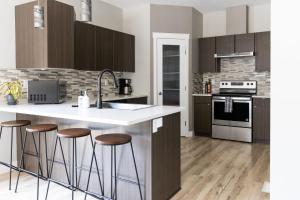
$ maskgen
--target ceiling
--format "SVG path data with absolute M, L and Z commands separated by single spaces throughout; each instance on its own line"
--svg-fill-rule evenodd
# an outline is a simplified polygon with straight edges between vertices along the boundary
M 139 4 L 147 3 L 156 4 L 171 5 L 190 6 L 195 8 L 198 10 L 203 13 L 216 11 L 219 10 L 223 10 L 227 8 L 232 6 L 243 5 L 254 5 L 270 3 L 272 1 L 270 0 L 102 0 L 104 1 L 111 4 L 116 6 L 122 8 L 130 7 Z

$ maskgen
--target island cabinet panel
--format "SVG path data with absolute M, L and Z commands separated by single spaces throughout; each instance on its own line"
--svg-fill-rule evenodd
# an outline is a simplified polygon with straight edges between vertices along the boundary
M 235 36 L 233 35 L 229 35 L 227 36 L 222 36 L 216 37 L 216 53 L 219 54 L 230 54 L 235 52 L 235 48 L 234 43 Z
M 95 27 L 95 60 L 96 58 L 95 65 L 95 69 L 98 71 L 105 69 L 109 69 L 113 70 L 113 66 L 114 58 L 113 54 L 114 42 L 113 44 L 114 36 L 113 38 L 114 31 L 105 28 L 99 27 Z
M 163 117 L 163 127 L 159 128 L 157 132 L 152 134 L 152 200 L 166 200 L 171 198 L 176 192 L 180 190 L 181 186 L 181 177 L 180 154 L 180 114 L 178 113 Z
M 85 70 L 95 70 L 95 26 L 87 23 L 76 21 L 75 24 L 75 67 L 76 69 Z
M 235 52 L 237 53 L 250 52 L 254 52 L 254 33 L 246 33 L 248 34 L 243 34 L 235 35 Z
M 270 143 L 270 99 L 268 98 L 254 98 L 253 101 L 253 142 L 260 143 Z
M 212 135 L 212 124 L 211 119 L 212 121 L 212 116 L 211 97 L 209 96 L 199 96 L 194 97 L 194 127 L 195 135 L 198 136 L 202 136 L 211 137 Z
M 208 38 L 200 38 L 199 41 L 199 73 L 202 74 L 208 72 L 215 72 L 217 71 L 216 66 L 216 60 L 214 57 L 215 52 L 216 54 L 215 44 L 216 46 L 216 41 L 215 37 L 210 37 Z
M 270 32 L 258 32 L 260 33 L 255 33 L 255 59 L 256 71 L 259 72 L 270 71 L 270 47 Z

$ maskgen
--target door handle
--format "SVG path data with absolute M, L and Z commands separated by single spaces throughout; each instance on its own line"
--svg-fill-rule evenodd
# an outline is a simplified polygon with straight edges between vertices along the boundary
M 162 92 L 159 92 L 159 95 L 162 95 Z

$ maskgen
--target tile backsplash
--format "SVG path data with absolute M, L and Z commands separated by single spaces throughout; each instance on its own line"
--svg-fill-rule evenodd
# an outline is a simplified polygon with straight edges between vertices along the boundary
M 270 72 L 255 72 L 255 57 L 246 57 L 242 58 L 221 58 L 221 73 L 205 73 L 202 75 L 195 72 L 193 81 L 194 85 L 194 93 L 203 93 L 203 89 L 206 81 L 210 79 L 212 80 L 212 93 L 219 93 L 219 85 L 220 81 L 227 80 L 253 80 L 257 81 L 257 95 L 268 96 L 270 95 Z
M 101 71 L 83 71 L 71 69 L 48 69 L 44 70 L 38 69 L 12 69 L 7 70 L 0 70 L 0 83 L 7 81 L 15 80 L 17 79 L 21 81 L 23 85 L 23 98 L 26 99 L 27 97 L 27 85 L 28 80 L 34 80 L 57 79 L 67 81 L 67 95 L 68 99 L 77 98 L 81 91 L 87 90 L 90 97 L 96 97 L 97 91 L 97 78 L 100 72 Z M 102 83 L 102 90 L 103 94 L 109 94 L 118 92 L 118 90 L 114 88 L 114 82 L 112 77 L 108 74 L 103 76 Z M 116 78 L 123 78 L 123 73 L 115 72 Z M 104 80 L 107 79 L 107 81 Z

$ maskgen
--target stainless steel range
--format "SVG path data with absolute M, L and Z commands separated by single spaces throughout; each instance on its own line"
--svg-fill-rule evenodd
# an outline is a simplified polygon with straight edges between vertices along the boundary
M 256 81 L 220 81 L 220 94 L 214 94 L 212 98 L 212 137 L 215 138 L 225 139 L 239 141 L 248 142 L 252 142 L 252 95 L 255 95 L 257 91 L 257 85 Z

